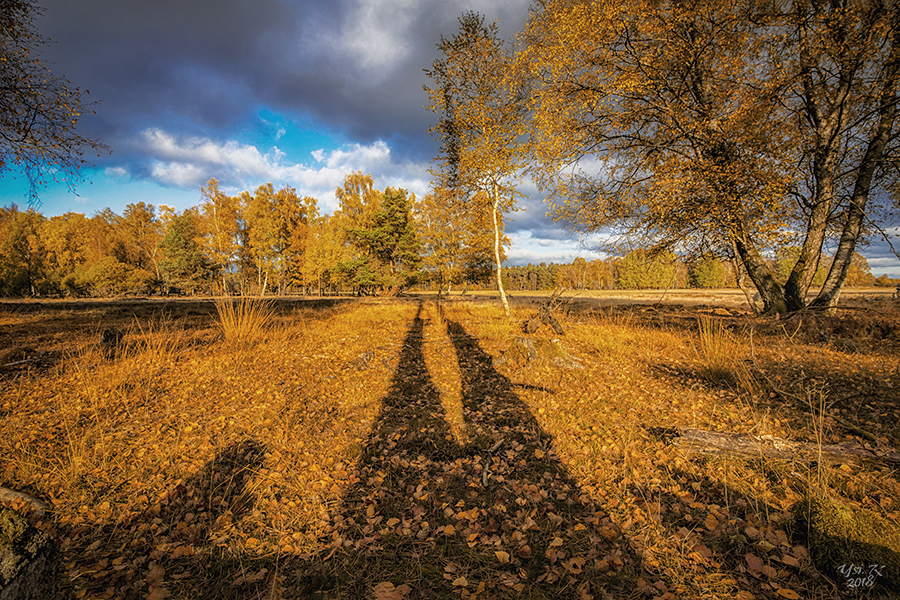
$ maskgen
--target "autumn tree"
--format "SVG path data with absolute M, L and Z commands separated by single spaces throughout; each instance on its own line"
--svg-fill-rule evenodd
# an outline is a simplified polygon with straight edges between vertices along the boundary
M 20 169 L 29 182 L 29 202 L 34 205 L 38 200 L 37 190 L 52 180 L 65 182 L 71 191 L 81 178 L 80 170 L 85 161 L 82 157 L 87 150 L 103 151 L 106 147 L 75 132 L 79 117 L 88 109 L 82 100 L 81 90 L 54 76 L 39 55 L 39 49 L 49 42 L 35 30 L 34 20 L 42 11 L 33 0 L 4 0 L 0 9 L 0 129 L 0 173 L 14 168 Z
M 280 192 L 278 205 L 284 225 L 283 270 L 282 285 L 308 287 L 304 274 L 305 257 L 309 246 L 310 225 L 318 217 L 318 201 L 311 196 L 298 197 L 294 188 L 283 188 Z
M 513 72 L 513 54 L 500 38 L 496 24 L 485 25 L 483 15 L 469 11 L 460 16 L 460 29 L 452 39 L 441 37 L 438 47 L 442 55 L 427 72 L 434 86 L 425 88 L 432 103 L 430 108 L 439 115 L 439 123 L 430 130 L 441 142 L 439 161 L 441 166 L 435 173 L 441 186 L 450 189 L 460 198 L 470 199 L 487 198 L 494 232 L 493 253 L 498 287 L 507 317 L 510 312 L 501 274 L 502 232 L 503 213 L 515 208 L 517 193 L 515 184 L 523 164 L 518 125 L 521 114 L 521 80 Z M 478 208 L 482 202 L 475 202 L 473 208 Z
M 656 249 L 712 247 L 736 251 L 772 311 L 784 311 L 783 292 L 761 252 L 776 239 L 785 220 L 786 191 L 791 180 L 783 165 L 791 142 L 776 134 L 771 83 L 759 76 L 759 65 L 767 49 L 765 41 L 733 3 L 707 2 L 687 4 L 638 0 L 596 3 L 549 0 L 530 18 L 520 58 L 528 66 L 535 90 L 531 97 L 533 146 L 539 182 L 555 191 L 555 216 L 578 231 L 611 230 L 627 243 L 652 244 Z
M 808 176 L 795 193 L 801 213 L 800 219 L 805 235 L 799 258 L 786 284 L 788 306 L 795 309 L 804 306 L 805 295 L 821 261 L 822 246 L 830 227 L 840 231 L 827 276 L 812 306 L 831 307 L 835 305 L 852 266 L 857 244 L 871 226 L 874 211 L 872 196 L 895 190 L 898 182 L 897 154 L 898 126 L 896 113 L 900 80 L 900 7 L 897 3 L 872 0 L 857 2 L 826 2 L 819 0 L 805 0 L 788 4 L 786 20 L 791 36 L 793 83 L 789 106 L 794 114 L 789 122 L 797 123 L 802 139 L 802 154 Z
M 69 212 L 62 215 L 53 216 L 42 223 L 40 234 L 45 246 L 47 266 L 55 285 L 62 291 L 75 295 L 79 294 L 76 271 L 82 268 L 89 261 L 89 231 L 90 221 L 82 214 Z
M 223 293 L 227 293 L 230 288 L 228 284 L 229 275 L 233 275 L 238 262 L 241 243 L 241 231 L 243 223 L 241 217 L 240 198 L 226 195 L 220 188 L 218 180 L 211 178 L 205 186 L 200 186 L 201 202 L 199 206 L 199 221 L 198 226 L 200 241 L 204 250 L 216 269 L 220 274 Z
M 286 186 L 276 191 L 271 183 L 260 185 L 252 196 L 246 191 L 241 196 L 242 210 L 241 215 L 247 226 L 247 243 L 256 268 L 257 284 L 261 295 L 265 295 L 271 276 L 276 279 L 279 293 L 283 293 L 285 286 L 289 281 L 300 282 L 309 218 L 316 214 L 315 200 L 311 198 L 300 199 L 292 187 Z
M 354 288 L 358 293 L 372 293 L 380 284 L 374 264 L 370 262 L 370 250 L 363 244 L 358 243 L 360 239 L 352 232 L 360 232 L 369 229 L 377 212 L 381 209 L 382 195 L 380 191 L 374 188 L 374 181 L 370 175 L 359 172 L 353 172 L 345 176 L 342 186 L 336 189 L 335 195 L 339 203 L 339 209 L 332 215 L 334 231 L 339 237 L 340 255 L 332 266 L 332 273 L 336 280 L 345 286 Z
M 494 277 L 502 276 L 501 271 L 496 268 L 507 259 L 506 248 L 511 244 L 504 232 L 505 224 L 501 216 L 494 208 L 494 200 L 488 193 L 480 192 L 473 195 L 464 206 L 468 213 L 468 217 L 465 221 L 461 257 L 463 268 L 463 278 L 466 284 L 482 284 L 492 281 Z M 499 284 L 497 289 L 501 290 L 501 299 L 505 297 L 505 290 Z
M 858 253 L 854 253 L 852 261 L 847 274 L 846 285 L 853 287 L 871 287 L 875 285 L 875 278 L 872 273 L 867 259 Z
M 186 210 L 171 222 L 159 244 L 161 252 L 160 269 L 167 285 L 194 293 L 205 287 L 205 281 L 211 273 L 211 264 L 197 241 L 200 236 L 197 226 L 198 216 L 196 210 Z
M 0 295 L 25 295 L 36 296 L 40 291 L 46 275 L 45 248 L 39 233 L 44 217 L 34 210 L 20 211 L 14 206 L 10 208 L 3 208 L 0 217 Z
M 725 287 L 726 279 L 726 273 L 725 266 L 721 260 L 716 256 L 711 254 L 706 254 L 698 258 L 690 268 L 689 279 L 691 286 L 695 288 L 720 288 Z
M 897 5 L 874 0 L 855 3 L 807 1 L 782 4 L 763 2 L 697 2 L 547 0 L 531 15 L 519 58 L 528 67 L 536 91 L 532 94 L 534 156 L 542 184 L 555 190 L 556 216 L 578 231 L 613 230 L 623 237 L 664 248 L 711 250 L 736 257 L 758 290 L 769 313 L 800 308 L 817 269 L 827 231 L 842 231 L 830 275 L 814 305 L 832 305 L 840 291 L 852 249 L 864 229 L 867 199 L 872 191 L 893 181 L 892 151 L 897 75 Z M 784 287 L 763 253 L 800 234 L 803 249 Z
M 439 295 L 447 285 L 448 289 L 454 284 L 460 283 L 463 275 L 462 251 L 465 234 L 466 214 L 464 204 L 456 200 L 451 190 L 439 186 L 414 205 L 414 220 L 422 247 L 423 264 L 426 276 L 437 285 Z
M 117 224 L 117 233 L 126 254 L 123 261 L 137 268 L 148 271 L 152 268 L 158 279 L 159 271 L 157 261 L 158 245 L 163 233 L 161 224 L 156 217 L 154 205 L 141 202 L 127 204 L 121 218 Z
M 618 284 L 621 289 L 667 289 L 675 286 L 677 273 L 677 258 L 670 252 L 661 252 L 653 253 L 643 249 L 637 249 L 626 254 L 619 266 L 618 275 Z
M 343 243 L 344 232 L 339 228 L 339 219 L 326 214 L 312 218 L 309 222 L 306 251 L 304 255 L 303 270 L 304 281 L 309 285 L 315 287 L 319 296 L 333 287 L 335 281 L 333 268 L 346 258 L 346 249 Z

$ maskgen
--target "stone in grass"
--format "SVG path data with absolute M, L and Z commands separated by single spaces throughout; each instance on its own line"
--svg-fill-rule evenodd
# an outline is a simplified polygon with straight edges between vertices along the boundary
M 0 600 L 49 600 L 56 597 L 58 571 L 59 567 L 57 547 L 47 534 L 36 529 L 23 517 L 14 511 L 0 506 Z
M 832 499 L 821 497 L 808 497 L 797 504 L 794 516 L 798 534 L 805 537 L 814 564 L 847 591 L 865 592 L 876 598 L 900 598 L 900 525 L 864 508 L 852 508 Z
M 117 355 L 124 339 L 124 333 L 119 329 L 115 327 L 107 327 L 100 333 L 100 346 L 102 351 L 106 356 L 111 358 Z

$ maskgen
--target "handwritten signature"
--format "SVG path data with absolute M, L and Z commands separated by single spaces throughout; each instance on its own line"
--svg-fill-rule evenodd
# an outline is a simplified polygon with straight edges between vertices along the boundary
M 886 566 L 874 564 L 867 565 L 863 564 L 841 564 L 837 570 L 846 578 L 846 586 L 850 588 L 870 588 L 874 586 L 878 577 L 883 576 L 883 572 Z

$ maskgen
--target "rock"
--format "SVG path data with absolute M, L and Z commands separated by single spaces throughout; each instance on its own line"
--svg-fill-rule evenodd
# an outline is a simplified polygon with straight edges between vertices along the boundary
M 59 562 L 59 553 L 55 544 L 47 534 L 36 529 L 23 517 L 14 511 L 0 506 L 0 600 L 48 600 L 56 597 Z

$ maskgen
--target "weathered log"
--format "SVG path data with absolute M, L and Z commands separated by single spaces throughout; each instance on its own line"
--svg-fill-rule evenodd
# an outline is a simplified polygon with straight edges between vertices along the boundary
M 878 452 L 855 444 L 819 444 L 792 441 L 770 436 L 759 436 L 730 432 L 716 432 L 687 428 L 650 428 L 651 434 L 660 439 L 671 442 L 690 451 L 709 453 L 731 453 L 782 459 L 795 459 L 810 461 L 826 459 L 840 461 L 870 461 L 900 467 L 900 453 L 889 451 Z

